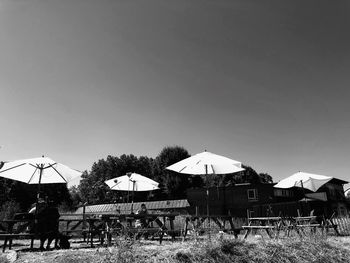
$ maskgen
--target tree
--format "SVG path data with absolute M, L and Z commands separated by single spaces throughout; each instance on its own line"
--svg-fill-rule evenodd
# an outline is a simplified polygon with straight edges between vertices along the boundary
M 87 202 L 90 204 L 95 204 L 119 201 L 121 199 L 126 201 L 127 192 L 123 192 L 110 190 L 104 181 L 117 177 L 122 176 L 130 172 L 138 173 L 152 179 L 153 177 L 153 160 L 144 156 L 138 158 L 132 154 L 128 155 L 123 154 L 119 157 L 108 156 L 106 160 L 102 159 L 94 163 L 90 172 L 85 171 L 82 176 L 82 179 L 78 188 L 80 196 L 83 202 Z M 136 193 L 135 198 L 137 199 L 145 196 L 148 193 Z
M 273 179 L 272 176 L 267 173 L 259 173 L 260 182 L 263 183 L 273 183 Z
M 0 203 L 4 203 L 4 202 L 9 200 L 9 195 L 13 186 L 15 182 L 11 180 L 3 178 L 0 178 Z
M 272 178 L 269 174 L 265 173 L 258 173 L 251 167 L 247 165 L 242 165 L 242 166 L 245 170 L 243 171 L 231 174 L 219 175 L 208 176 L 209 180 L 209 186 L 230 186 L 235 184 L 244 183 L 271 183 L 273 182 Z
M 82 202 L 79 191 L 77 186 L 72 186 L 68 189 L 70 198 L 67 200 L 63 202 L 62 201 L 60 207 L 59 205 L 59 210 L 63 212 L 66 212 L 75 211 L 77 207 L 79 207 L 82 203 Z
M 0 212 L 0 220 L 11 219 L 12 219 L 15 214 L 21 211 L 20 206 L 17 202 L 13 201 L 7 201 L 3 203 L 1 203 Z
M 10 200 L 14 200 L 19 203 L 21 207 L 24 211 L 28 209 L 32 204 L 36 202 L 37 198 L 38 184 L 28 184 L 20 182 L 14 182 L 9 195 Z M 40 190 L 40 195 L 52 201 L 57 204 L 60 204 L 64 202 L 70 203 L 71 200 L 66 184 L 42 184 Z
M 155 175 L 155 180 L 159 182 L 162 187 L 164 187 L 164 192 L 168 198 L 176 199 L 179 198 L 184 198 L 186 195 L 186 190 L 189 185 L 189 176 L 187 175 L 181 174 L 166 170 L 166 166 L 167 167 L 190 156 L 187 150 L 180 146 L 168 146 L 164 147 L 155 160 L 155 165 L 154 170 Z
M 107 180 L 124 175 L 130 172 L 134 172 L 150 178 L 158 182 L 161 190 L 149 192 L 135 192 L 135 201 L 151 200 L 180 199 L 186 197 L 186 190 L 190 187 L 204 187 L 207 179 L 203 176 L 182 174 L 166 170 L 166 167 L 191 156 L 187 150 L 180 146 L 168 146 L 163 148 L 155 159 L 144 156 L 137 157 L 131 154 L 128 155 L 124 154 L 119 157 L 114 157 L 109 155 L 106 159 L 101 159 L 93 164 L 90 172 L 86 171 L 83 174 L 77 192 L 82 202 L 92 204 L 127 201 L 127 192 L 117 191 L 112 191 L 104 182 Z M 272 177 L 266 173 L 262 173 L 258 174 L 254 169 L 249 166 L 242 166 L 246 169 L 241 172 L 232 174 L 208 176 L 209 180 L 209 186 L 228 186 L 237 183 L 268 183 L 272 182 Z M 73 202 L 78 198 L 75 192 L 70 193 L 76 197 L 72 196 Z

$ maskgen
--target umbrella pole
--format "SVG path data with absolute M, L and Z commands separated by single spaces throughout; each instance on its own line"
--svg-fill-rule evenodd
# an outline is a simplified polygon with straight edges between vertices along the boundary
M 207 165 L 205 165 L 206 177 L 206 196 L 207 198 L 206 207 L 207 205 L 206 209 L 208 220 L 209 218 L 209 189 L 208 180 Z
M 135 181 L 132 181 L 133 185 L 132 192 L 132 200 L 131 209 L 131 213 L 133 213 L 133 209 L 134 197 L 134 189 Z
M 209 190 L 208 173 L 208 169 L 207 165 L 205 165 L 206 181 L 206 195 L 207 199 L 206 206 L 208 223 L 209 233 L 209 241 L 211 238 L 211 236 L 210 231 L 211 233 L 210 224 L 209 207 Z
M 306 197 L 305 190 L 305 188 L 304 188 L 302 180 L 300 180 L 303 193 L 303 197 L 305 198 L 305 205 L 306 203 L 305 207 L 306 211 L 306 215 L 304 216 L 309 216 L 310 212 L 310 209 L 308 201 Z
M 34 218 L 34 222 L 35 234 L 39 233 L 38 232 L 37 220 L 38 214 L 39 203 L 40 193 L 41 181 L 43 169 L 43 164 L 41 164 L 41 166 L 39 168 L 40 172 L 39 175 L 39 179 L 37 191 L 37 195 L 35 209 Z
M 127 203 L 129 203 L 129 186 L 128 186 L 127 199 Z
M 41 167 L 39 169 L 40 171 L 38 184 L 37 193 L 36 204 L 36 208 L 35 215 L 37 215 L 38 206 L 39 202 L 40 194 L 41 185 L 41 181 L 43 169 L 43 165 L 41 165 Z

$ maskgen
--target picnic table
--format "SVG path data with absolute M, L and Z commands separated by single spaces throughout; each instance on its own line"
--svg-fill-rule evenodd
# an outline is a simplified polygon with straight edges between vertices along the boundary
M 322 233 L 323 233 L 325 229 L 327 234 L 330 228 L 334 229 L 335 233 L 339 236 L 340 234 L 338 231 L 337 225 L 333 222 L 334 213 L 331 217 L 327 218 L 324 216 L 319 217 L 315 216 L 297 217 L 295 217 L 295 227 L 301 231 L 299 232 L 304 232 L 303 229 L 308 228 L 312 229 L 314 233 L 318 227 L 321 229 Z
M 39 239 L 40 237 L 39 233 L 36 233 L 36 222 L 33 214 L 25 213 L 16 213 L 13 219 L 4 220 L 0 221 L 0 240 L 4 240 L 2 251 L 5 252 L 7 245 L 10 250 L 12 247 L 13 240 L 18 239 L 30 239 L 31 241 L 30 245 L 30 249 L 33 249 L 34 241 L 35 239 Z M 85 229 L 78 229 L 80 230 L 75 229 L 77 225 L 81 224 L 84 220 L 75 218 L 76 219 L 59 219 L 59 222 L 64 224 L 65 226 L 61 233 L 65 234 L 69 234 L 73 232 L 78 232 L 83 233 Z M 75 222 L 74 227 L 70 226 L 71 222 Z
M 284 224 L 283 218 L 281 217 L 256 217 L 252 218 L 248 218 L 248 225 L 244 226 L 241 227 L 246 230 L 247 230 L 244 236 L 244 239 L 246 239 L 248 235 L 252 232 L 252 230 L 260 231 L 261 230 L 265 230 L 269 237 L 271 238 L 276 237 Z
M 133 237 L 138 238 L 142 236 L 146 238 L 149 236 L 158 236 L 160 244 L 162 243 L 164 235 L 167 234 L 171 236 L 173 241 L 175 238 L 174 219 L 177 214 L 158 213 L 151 214 L 105 214 L 97 216 L 89 217 L 86 220 L 88 224 L 88 240 L 93 247 L 93 240 L 95 236 L 98 236 L 102 245 L 107 240 L 107 246 L 111 244 L 113 237 L 121 237 L 128 238 Z M 137 224 L 138 220 L 144 223 L 142 224 Z M 165 226 L 167 221 L 169 222 L 169 227 Z
M 237 227 L 233 221 L 233 217 L 232 216 L 220 215 L 209 215 L 211 216 L 203 215 L 188 215 L 186 216 L 185 217 L 185 222 L 183 234 L 183 240 L 185 240 L 189 230 L 190 230 L 194 231 L 196 235 L 207 232 L 206 231 L 206 227 L 204 225 L 207 220 L 209 232 L 212 228 L 211 225 L 212 224 L 217 227 L 219 231 L 221 231 L 229 233 L 233 233 L 237 239 L 239 233 L 242 229 L 241 227 Z M 227 222 L 229 226 L 227 229 Z
M 30 246 L 32 250 L 33 246 L 34 240 L 38 236 L 34 233 L 30 233 L 25 231 L 31 226 L 34 225 L 34 219 L 30 219 L 22 218 L 24 219 L 20 219 L 4 220 L 0 221 L 0 239 L 4 241 L 3 245 L 3 249 L 2 251 L 4 252 L 8 244 L 10 250 L 12 246 L 12 240 L 15 239 L 22 238 L 29 239 L 31 240 L 31 244 Z M 15 225 L 18 225 L 16 229 Z
M 93 248 L 94 240 L 97 237 L 101 245 L 105 244 L 110 245 L 113 238 L 117 236 L 127 238 L 133 237 L 138 238 L 142 236 L 146 237 L 150 236 L 159 238 L 159 242 L 162 243 L 164 235 L 169 235 L 174 241 L 176 233 L 174 226 L 174 219 L 179 214 L 171 213 L 151 213 L 143 215 L 131 214 L 116 214 L 86 215 L 69 214 L 62 215 L 59 220 L 60 228 L 60 232 L 66 235 L 77 234 L 83 237 L 86 242 L 90 243 Z M 3 249 L 4 252 L 7 246 L 11 249 L 13 239 L 31 239 L 30 249 L 33 249 L 33 244 L 35 239 L 39 238 L 39 234 L 27 232 L 31 228 L 36 224 L 34 218 L 24 212 L 19 219 L 4 220 L 0 221 L 0 240 L 4 240 Z M 143 221 L 145 224 L 138 226 L 136 221 Z
M 262 217 L 248 218 L 248 225 L 241 227 L 246 230 L 247 230 L 244 236 L 244 240 L 254 230 L 258 231 L 265 230 L 270 238 L 278 238 L 281 232 L 285 232 L 285 236 L 289 237 L 291 232 L 295 231 L 300 237 L 305 236 L 308 234 L 315 234 L 317 229 L 321 229 L 323 235 L 325 229 L 327 234 L 329 229 L 333 228 L 336 234 L 339 235 L 339 233 L 337 229 L 337 225 L 333 223 L 332 217 L 328 218 L 324 217 L 310 216 L 298 217 Z M 311 230 L 308 233 L 307 230 Z

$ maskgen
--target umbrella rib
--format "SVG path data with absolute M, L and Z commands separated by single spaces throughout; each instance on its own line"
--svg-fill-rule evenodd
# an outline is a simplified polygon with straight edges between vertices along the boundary
M 62 176 L 64 175 L 60 175 L 62 174 L 58 171 L 57 170 L 55 167 L 52 166 L 55 164 L 50 165 L 50 167 L 52 167 L 57 173 L 64 181 L 65 182 L 67 183 L 66 179 Z M 47 168 L 49 168 L 48 166 Z
M 30 183 L 34 176 L 38 168 L 34 166 L 35 168 L 34 172 L 33 173 L 28 181 L 28 183 Z
M 214 175 L 215 174 L 216 174 L 215 170 L 212 164 L 211 163 L 211 167 Z
M 188 167 L 186 166 L 182 168 L 179 172 L 180 173 L 185 169 Z
M 58 164 L 56 163 L 52 163 L 54 164 L 49 164 L 49 166 L 42 168 L 45 169 L 52 168 L 56 170 L 53 166 L 54 165 Z
M 120 185 L 120 182 L 117 183 L 110 188 L 112 188 L 116 187 L 119 183 Z
M 21 164 L 20 164 L 16 166 L 11 167 L 7 169 L 0 171 L 0 173 L 13 169 L 24 165 L 27 163 L 23 163 Z
M 37 168 L 41 166 L 37 164 L 38 165 L 34 165 L 31 163 L 28 164 L 32 166 L 35 168 Z

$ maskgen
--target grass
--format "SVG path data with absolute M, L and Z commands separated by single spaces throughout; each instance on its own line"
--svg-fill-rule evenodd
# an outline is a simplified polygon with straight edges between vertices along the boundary
M 291 240 L 251 243 L 242 241 L 228 240 L 223 240 L 216 244 L 206 245 L 195 249 L 185 253 L 181 252 L 177 252 L 174 258 L 174 262 L 194 263 L 201 262 L 254 262 L 268 262 L 277 263 L 284 262 L 288 263 L 297 262 L 349 262 L 350 254 L 349 250 L 327 241 L 289 241 Z
M 18 258 L 15 262 L 23 262 L 47 263 L 56 262 L 60 263 L 73 262 L 81 263 L 104 262 L 109 263 L 154 262 L 177 263 L 200 263 L 223 262 L 244 262 L 242 263 L 269 262 L 275 263 L 318 262 L 349 262 L 350 255 L 349 238 L 339 239 L 330 239 L 324 240 L 320 239 L 298 240 L 287 239 L 279 240 L 254 240 L 246 241 L 230 239 L 214 239 L 210 242 L 206 241 L 167 242 L 163 246 L 150 241 L 136 241 L 132 242 L 122 241 L 115 246 L 106 248 L 61 250 L 44 252 L 18 252 Z M 0 262 L 8 262 L 2 257 L 0 257 Z

